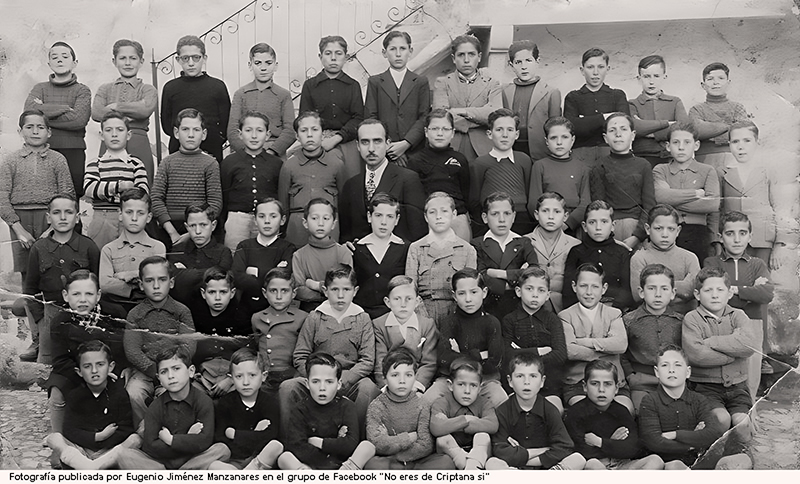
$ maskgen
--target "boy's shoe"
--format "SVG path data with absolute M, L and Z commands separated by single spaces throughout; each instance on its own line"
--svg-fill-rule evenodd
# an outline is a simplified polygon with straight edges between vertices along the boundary
M 38 342 L 34 342 L 28 349 L 19 355 L 20 361 L 29 362 L 36 362 L 38 357 L 39 346 Z
M 553 466 L 548 470 L 566 470 L 561 464 L 557 464 Z
M 774 373 L 774 369 L 766 359 L 762 359 L 761 364 L 761 369 L 760 373 L 763 374 L 772 374 Z
M 354 471 L 361 470 L 361 469 L 352 459 L 348 459 L 340 466 L 339 470 L 350 470 Z

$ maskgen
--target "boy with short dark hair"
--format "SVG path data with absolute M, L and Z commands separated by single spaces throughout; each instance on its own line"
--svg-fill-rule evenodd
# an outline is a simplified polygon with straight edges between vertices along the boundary
M 234 250 L 240 242 L 256 236 L 258 232 L 255 217 L 255 209 L 259 200 L 266 198 L 278 198 L 279 177 L 283 164 L 282 160 L 264 148 L 269 134 L 269 119 L 262 112 L 248 111 L 237 121 L 243 147 L 225 158 L 220 166 L 220 180 L 222 192 L 222 213 L 225 220 L 225 234 L 224 243 L 230 250 Z
M 638 308 L 623 315 L 623 320 L 628 338 L 628 349 L 621 357 L 621 364 L 631 391 L 631 398 L 637 411 L 644 395 L 648 392 L 655 392 L 658 386 L 658 379 L 652 369 L 656 366 L 659 349 L 668 344 L 680 345 L 683 316 L 669 307 L 675 296 L 675 277 L 673 271 L 662 264 L 649 264 L 640 272 L 638 294 L 643 303 Z
M 616 225 L 614 218 L 614 208 L 603 200 L 595 200 L 588 205 L 585 212 L 584 220 L 581 225 L 583 230 L 582 243 L 570 249 L 565 266 L 565 277 L 564 306 L 570 306 L 577 302 L 577 296 L 571 285 L 576 279 L 576 269 L 584 263 L 590 262 L 602 267 L 605 271 L 608 288 L 602 299 L 603 303 L 624 311 L 634 305 L 631 293 L 630 274 L 630 267 L 631 249 L 617 241 L 614 236 L 614 229 Z
M 532 354 L 541 358 L 548 376 L 541 390 L 542 396 L 551 403 L 562 413 L 564 408 L 561 398 L 563 371 L 563 367 L 567 359 L 567 351 L 562 322 L 551 309 L 548 303 L 550 295 L 550 279 L 546 271 L 539 266 L 530 266 L 524 270 L 517 280 L 515 291 L 521 301 L 515 309 L 504 317 L 501 323 L 501 330 L 505 345 L 505 361 L 510 361 L 512 357 L 521 353 Z
M 538 160 L 547 156 L 547 149 L 541 136 L 543 127 L 548 119 L 562 114 L 560 91 L 544 82 L 537 73 L 540 53 L 537 44 L 530 40 L 519 40 L 511 43 L 508 50 L 508 62 L 516 76 L 510 84 L 503 88 L 503 107 L 512 110 L 520 117 L 520 135 L 515 144 L 515 149 L 528 155 L 533 160 Z
M 767 339 L 768 329 L 768 305 L 772 300 L 774 293 L 774 287 L 768 267 L 762 259 L 752 256 L 746 252 L 752 239 L 752 223 L 745 213 L 731 211 L 723 214 L 720 223 L 720 233 L 723 245 L 723 252 L 720 256 L 707 258 L 704 262 L 704 267 L 717 267 L 723 269 L 731 279 L 731 288 L 733 295 L 728 303 L 733 307 L 743 310 L 756 326 L 757 337 L 762 341 L 761 349 L 764 355 L 768 354 L 770 349 Z M 751 395 L 756 396 L 761 373 L 772 373 L 773 369 L 756 351 L 751 358 L 748 370 L 748 381 Z
M 627 348 L 627 339 L 620 310 L 601 303 L 601 299 L 608 286 L 604 279 L 604 268 L 592 263 L 584 263 L 576 270 L 576 279 L 572 283 L 573 290 L 577 295 L 578 302 L 557 314 L 563 322 L 568 361 L 564 374 L 563 400 L 566 405 L 570 407 L 585 398 L 586 392 L 583 382 L 584 370 L 588 362 L 599 359 L 611 362 L 617 369 L 617 376 L 623 376 L 616 382 L 622 392 L 614 398 L 626 407 L 633 416 L 634 408 L 630 398 L 630 391 L 626 388 L 619 357 Z
M 667 79 L 666 68 L 666 62 L 662 56 L 657 54 L 644 57 L 639 61 L 637 78 L 642 88 L 641 94 L 635 98 L 628 100 L 631 115 L 634 120 L 634 126 L 637 136 L 633 142 L 633 152 L 649 161 L 652 167 L 665 162 L 670 156 L 664 146 L 669 136 L 668 128 L 677 122 L 686 122 L 690 119 L 680 98 L 665 94 L 662 89 L 663 82 Z
M 267 116 L 270 128 L 264 148 L 268 153 L 282 158 L 295 139 L 295 133 L 291 126 L 295 114 L 290 92 L 274 83 L 274 75 L 278 67 L 276 52 L 269 44 L 261 42 L 250 47 L 248 65 L 254 77 L 253 81 L 243 86 L 234 93 L 227 125 L 227 137 L 234 151 L 241 151 L 245 149 L 245 135 L 238 124 L 245 113 L 257 112 Z
M 117 307 L 125 314 L 145 297 L 139 287 L 139 264 L 148 257 L 157 255 L 164 257 L 167 253 L 163 243 L 148 236 L 145 229 L 152 217 L 149 194 L 140 188 L 132 188 L 124 191 L 120 196 L 120 217 L 122 232 L 118 238 L 108 243 L 102 248 L 98 275 L 104 301 Z
M 289 424 L 283 434 L 286 441 L 286 451 L 277 460 L 281 470 L 334 469 L 349 470 L 358 470 L 363 468 L 367 461 L 375 455 L 375 448 L 369 441 L 360 441 L 358 428 L 359 422 L 356 406 L 352 401 L 336 394 L 342 385 L 342 367 L 339 361 L 329 354 L 322 352 L 314 352 L 304 362 L 304 372 L 308 377 L 308 394 L 302 397 L 296 404 L 289 406 L 282 406 L 284 414 L 288 414 Z
M 312 352 L 323 351 L 338 355 L 343 371 L 337 379 L 341 396 L 346 396 L 354 401 L 359 424 L 356 435 L 362 435 L 368 405 L 380 392 L 369 377 L 374 368 L 375 348 L 375 333 L 370 318 L 362 308 L 352 302 L 353 297 L 358 290 L 355 273 L 349 265 L 340 264 L 327 271 L 322 287 L 327 299 L 308 316 L 300 332 L 293 356 L 295 367 L 302 377 L 286 381 L 281 384 L 279 393 L 282 408 L 289 408 L 306 395 L 304 382 L 311 376 L 307 374 L 306 362 Z M 288 430 L 289 424 L 287 414 L 282 429 Z
M 590 470 L 622 469 L 641 470 L 659 470 L 664 468 L 664 463 L 658 455 L 651 455 L 637 460 L 641 452 L 636 424 L 632 415 L 620 404 L 614 400 L 617 391 L 618 369 L 613 363 L 597 359 L 586 365 L 584 373 L 584 385 L 587 397 L 571 407 L 565 418 L 565 425 L 578 451 L 587 460 L 585 469 Z
M 430 403 L 425 402 L 422 396 L 417 393 L 415 384 L 416 380 L 417 361 L 411 350 L 401 347 L 390 352 L 383 361 L 382 372 L 386 382 L 386 391 L 377 397 L 370 403 L 367 414 L 367 440 L 375 446 L 376 456 L 370 459 L 363 468 L 373 470 L 447 470 L 455 468 L 449 456 L 434 453 L 434 447 L 429 425 L 431 416 Z
M 220 163 L 223 158 L 223 145 L 226 139 L 231 103 L 226 85 L 222 80 L 211 77 L 206 73 L 205 68 L 207 58 L 205 44 L 199 37 L 192 35 L 185 35 L 178 40 L 176 48 L 176 59 L 181 68 L 181 75 L 167 82 L 162 90 L 160 117 L 162 128 L 169 138 L 169 153 L 177 153 L 181 146 L 177 130 L 181 122 L 179 113 L 185 109 L 192 108 L 202 113 L 207 120 L 208 136 L 197 142 L 198 147 L 208 153 Z
M 543 126 L 546 147 L 548 151 L 547 156 L 535 160 L 532 166 L 528 198 L 528 212 L 535 215 L 538 198 L 544 193 L 551 192 L 559 193 L 565 200 L 565 209 L 568 214 L 565 224 L 571 234 L 575 234 L 584 218 L 585 208 L 591 200 L 590 185 L 590 170 L 583 161 L 572 157 L 572 148 L 575 141 L 575 131 L 572 122 L 561 115 L 547 119 Z
M 645 239 L 645 226 L 648 211 L 655 205 L 656 199 L 653 189 L 653 172 L 649 162 L 634 155 L 631 150 L 632 142 L 636 135 L 632 118 L 626 113 L 616 112 L 608 115 L 603 126 L 603 137 L 610 148 L 610 153 L 598 159 L 597 164 L 592 170 L 590 176 L 590 190 L 592 200 L 604 200 L 614 209 L 613 216 L 615 222 L 614 239 L 621 241 L 632 249 Z
M 251 326 L 258 343 L 258 351 L 260 356 L 265 362 L 269 370 L 266 381 L 268 390 L 277 390 L 280 383 L 298 375 L 293 365 L 293 354 L 297 341 L 299 333 L 308 314 L 297 307 L 293 302 L 296 292 L 291 271 L 286 268 L 275 267 L 265 274 L 262 292 L 270 307 L 252 315 Z
M 184 345 L 167 346 L 159 351 L 155 361 L 159 381 L 166 391 L 156 398 L 147 410 L 143 435 L 142 449 L 125 449 L 121 451 L 118 460 L 119 468 L 126 470 L 164 470 L 169 469 L 192 470 L 205 470 L 213 461 L 229 459 L 230 451 L 224 443 L 213 444 L 214 428 L 214 408 L 211 399 L 191 384 L 195 370 L 191 362 L 191 351 Z
M 38 363 L 52 364 L 50 330 L 50 322 L 64 302 L 62 293 L 64 282 L 71 272 L 80 269 L 88 269 L 97 275 L 100 262 L 100 251 L 91 239 L 75 231 L 75 227 L 79 219 L 79 211 L 78 202 L 72 194 L 55 194 L 50 200 L 46 217 L 53 231 L 47 237 L 39 239 L 32 245 L 28 260 L 28 270 L 23 286 L 23 293 L 32 297 L 41 292 L 44 303 L 44 311 L 41 319 L 35 322 L 39 336 Z
M 400 216 L 400 205 L 396 198 L 386 193 L 380 192 L 373 196 L 367 208 L 367 218 L 372 229 L 371 233 L 357 241 L 353 253 L 353 266 L 358 278 L 359 290 L 354 299 L 370 316 L 374 320 L 388 313 L 389 309 L 384 299 L 388 293 L 388 285 L 394 277 L 404 275 L 409 247 L 408 243 L 393 233 Z
M 678 212 L 667 204 L 659 204 L 652 208 L 648 215 L 648 223 L 645 228 L 649 238 L 631 258 L 630 274 L 631 290 L 634 301 L 638 302 L 642 300 L 642 296 L 639 291 L 640 275 L 645 266 L 652 264 L 661 264 L 671 269 L 674 274 L 675 299 L 669 304 L 669 308 L 681 314 L 685 314 L 696 306 L 693 294 L 694 278 L 700 270 L 698 259 L 692 252 L 677 246 L 675 242 L 681 230 Z
M 538 260 L 530 239 L 511 231 L 516 215 L 512 198 L 504 192 L 495 192 L 487 197 L 483 204 L 482 220 L 490 228 L 483 237 L 476 237 L 471 242 L 477 253 L 477 269 L 483 274 L 489 290 L 488 298 L 485 303 L 486 311 L 500 320 L 516 306 L 519 298 L 513 289 L 524 267 L 537 265 Z
M 749 423 L 749 411 L 754 401 L 748 387 L 748 359 L 759 346 L 756 327 L 743 311 L 727 305 L 731 296 L 730 277 L 721 267 L 706 267 L 698 273 L 695 284 L 694 294 L 699 302 L 699 307 L 685 315 L 682 330 L 682 345 L 694 370 L 689 378 L 695 385 L 694 390 L 710 400 L 715 415 L 726 429 L 732 426 L 741 426 L 737 433 L 745 433 Z
M 162 230 L 162 242 L 171 246 L 176 245 L 188 238 L 184 224 L 184 210 L 187 205 L 194 203 L 208 203 L 216 216 L 222 212 L 222 196 L 219 166 L 212 157 L 202 151 L 201 141 L 206 138 L 207 132 L 204 115 L 196 109 L 188 108 L 180 111 L 175 118 L 174 136 L 180 143 L 180 152 L 175 152 L 161 160 L 152 189 L 152 203 L 153 215 L 157 220 Z
M 237 288 L 242 291 L 242 298 L 243 302 L 251 313 L 257 312 L 268 306 L 262 291 L 263 279 L 267 272 L 276 267 L 291 269 L 292 258 L 295 251 L 295 246 L 279 236 L 281 228 L 286 222 L 286 215 L 284 205 L 276 199 L 272 198 L 260 199 L 255 207 L 256 222 L 259 234 L 255 237 L 241 241 L 234 252 L 232 269 L 235 275 Z
M 610 151 L 603 139 L 604 123 L 611 113 L 617 112 L 630 113 L 626 94 L 621 90 L 612 88 L 604 83 L 609 67 L 609 56 L 604 50 L 597 48 L 591 48 L 582 54 L 580 70 L 585 80 L 585 84 L 580 89 L 569 92 L 564 98 L 564 116 L 572 122 L 575 127 L 576 142 L 573 151 L 573 157 L 584 162 L 590 169 L 594 167 L 599 159 L 608 155 Z
M 384 38 L 382 54 L 389 61 L 389 69 L 381 74 L 369 77 L 365 101 L 364 119 L 375 118 L 379 119 L 388 127 L 387 135 L 391 142 L 386 156 L 392 161 L 399 162 L 404 166 L 407 155 L 421 147 L 424 141 L 423 129 L 426 116 L 431 110 L 430 91 L 427 77 L 419 75 L 407 69 L 408 60 L 413 53 L 411 37 L 406 31 L 390 30 Z
M 681 228 L 676 244 L 694 253 L 700 262 L 710 255 L 718 255 L 721 249 L 717 233 L 719 228 L 720 184 L 717 172 L 711 166 L 695 161 L 695 153 L 700 145 L 697 129 L 690 123 L 675 123 L 669 129 L 669 139 L 667 147 L 673 159 L 669 163 L 656 166 L 653 170 L 653 180 L 657 203 L 671 204 L 678 212 Z M 715 245 L 713 251 L 711 245 Z
M 167 257 L 176 270 L 175 273 L 176 285 L 172 294 L 175 299 L 190 306 L 197 297 L 203 283 L 204 272 L 212 267 L 216 267 L 224 271 L 231 269 L 233 260 L 230 250 L 218 242 L 213 235 L 217 225 L 214 212 L 207 203 L 188 205 L 184 212 L 185 220 L 185 227 L 189 235 L 189 239 L 175 246 Z
M 431 403 L 448 392 L 447 381 L 451 376 L 450 371 L 453 361 L 459 358 L 467 357 L 482 363 L 483 378 L 479 392 L 495 407 L 508 398 L 499 381 L 501 364 L 504 352 L 502 334 L 499 321 L 493 316 L 483 311 L 483 302 L 488 292 L 482 276 L 477 270 L 468 267 L 458 271 L 451 277 L 452 296 L 456 302 L 456 309 L 439 322 L 438 363 L 438 377 L 432 386 L 425 392 L 425 398 Z
M 91 111 L 91 91 L 86 85 L 79 83 L 73 71 L 78 65 L 74 49 L 67 42 L 59 41 L 53 44 L 48 51 L 48 66 L 52 71 L 49 81 L 36 84 L 31 90 L 25 102 L 25 110 L 37 110 L 43 112 L 52 131 L 49 141 L 49 148 L 63 155 L 69 167 L 75 194 L 80 198 L 83 194 L 83 184 L 86 154 L 85 134 Z
M 698 454 L 706 449 L 726 431 L 714 415 L 712 407 L 708 399 L 702 395 L 688 388 L 686 382 L 692 371 L 686 355 L 679 345 L 668 344 L 660 349 L 654 370 L 659 382 L 657 390 L 646 394 L 642 400 L 639 415 L 639 436 L 645 447 L 660 456 L 665 463 L 666 470 L 685 469 L 694 462 Z
M 83 379 L 85 384 L 71 391 L 66 398 L 66 413 L 63 434 L 56 432 L 47 436 L 46 443 L 59 457 L 62 463 L 75 470 L 92 470 L 107 469 L 115 466 L 121 448 L 138 448 L 141 444 L 141 438 L 135 433 L 132 425 L 130 401 L 121 384 L 107 378 L 114 369 L 114 363 L 109 347 L 101 341 L 91 340 L 80 345 L 77 351 L 78 365 L 75 370 Z
M 300 100 L 299 112 L 318 111 L 322 119 L 323 133 L 322 147 L 327 152 L 339 146 L 344 164 L 344 179 L 347 180 L 359 173 L 361 169 L 361 161 L 354 142 L 357 136 L 357 127 L 364 118 L 364 107 L 360 84 L 342 70 L 347 60 L 347 43 L 343 37 L 336 35 L 321 37 L 319 44 L 319 56 L 322 66 L 321 72 L 303 83 Z
M 265 392 L 259 391 L 267 373 L 264 361 L 259 354 L 248 348 L 241 348 L 232 354 L 229 366 L 229 375 L 236 391 L 223 396 L 215 405 L 215 430 L 214 441 L 223 443 L 230 451 L 230 458 L 229 462 L 215 461 L 209 465 L 208 470 L 266 470 L 275 468 L 278 458 L 285 448 L 278 440 L 279 418 L 280 410 L 275 400 Z
M 453 362 L 448 383 L 450 391 L 432 404 L 430 422 L 430 432 L 436 439 L 436 450 L 451 457 L 457 469 L 478 469 L 484 467 L 490 452 L 490 435 L 498 431 L 498 423 L 494 408 L 487 399 L 478 394 L 482 379 L 482 368 L 480 363 L 464 359 L 458 359 Z
M 137 427 L 144 416 L 146 407 L 145 400 L 154 394 L 154 380 L 158 373 L 158 354 L 166 347 L 175 343 L 176 338 L 172 335 L 193 333 L 195 329 L 190 310 L 184 305 L 174 300 L 169 293 L 174 284 L 171 264 L 162 256 L 153 256 L 145 259 L 139 265 L 139 285 L 146 298 L 128 313 L 128 321 L 132 328 L 125 332 L 124 341 L 125 352 L 131 366 L 126 374 L 126 389 L 130 395 L 134 416 L 134 423 Z M 186 343 L 192 354 L 195 350 L 195 342 L 187 339 Z
M 292 267 L 295 286 L 297 290 L 297 298 L 300 303 L 300 309 L 309 312 L 314 310 L 325 298 L 323 294 L 323 282 L 328 269 L 339 264 L 346 264 L 351 267 L 353 263 L 352 253 L 344 246 L 338 243 L 330 236 L 337 222 L 337 209 L 330 201 L 324 198 L 314 198 L 305 206 L 303 224 L 309 234 L 308 244 L 300 248 L 293 254 Z
M 154 163 L 148 135 L 150 117 L 158 107 L 158 92 L 152 85 L 146 84 L 137 76 L 141 68 L 145 64 L 144 49 L 138 41 L 127 39 L 119 39 L 112 46 L 113 62 L 120 75 L 114 82 L 103 84 L 97 90 L 92 105 L 91 116 L 94 121 L 101 122 L 104 117 L 113 112 L 120 113 L 128 122 L 131 135 L 125 148 L 131 156 L 141 161 L 146 171 L 147 185 L 152 185 L 154 176 Z M 100 145 L 100 158 L 104 156 L 107 146 Z
M 83 187 L 87 198 L 91 199 L 93 211 L 92 219 L 86 234 L 100 247 L 115 239 L 120 235 L 119 220 L 119 199 L 122 192 L 129 188 L 137 187 L 149 192 L 147 172 L 142 161 L 130 155 L 127 150 L 127 145 L 131 137 L 128 118 L 114 110 L 103 116 L 100 122 L 101 134 L 106 151 L 101 157 L 90 161 L 86 167 Z
M 562 421 L 560 413 L 554 405 L 538 395 L 545 380 L 543 364 L 538 356 L 527 353 L 521 353 L 512 357 L 508 364 L 508 381 L 515 393 L 495 410 L 499 424 L 498 431 L 492 435 L 492 452 L 495 457 L 487 459 L 486 470 L 492 470 L 514 468 L 527 468 L 561 470 L 583 470 L 586 461 L 579 453 L 573 452 L 573 443 Z
M 414 387 L 416 391 L 424 393 L 435 379 L 437 364 L 437 349 L 439 334 L 433 319 L 419 315 L 415 311 L 420 301 L 413 278 L 403 275 L 392 277 L 387 286 L 387 295 L 383 299 L 390 312 L 373 320 L 376 343 L 376 356 L 373 376 L 378 388 L 385 387 L 386 381 L 383 372 L 383 363 L 388 353 L 402 347 L 411 351 L 415 358 L 416 369 Z
M 519 119 L 515 113 L 508 109 L 502 108 L 491 113 L 488 117 L 488 127 L 486 134 L 491 139 L 493 147 L 488 154 L 477 157 L 471 164 L 471 199 L 475 208 L 481 208 L 490 194 L 497 192 L 504 192 L 511 196 L 516 214 L 512 227 L 513 231 L 523 234 L 531 232 L 535 225 L 527 210 L 528 196 L 532 163 L 530 157 L 524 153 L 513 151 L 514 144 L 519 134 Z M 481 219 L 478 210 L 473 210 L 474 221 Z

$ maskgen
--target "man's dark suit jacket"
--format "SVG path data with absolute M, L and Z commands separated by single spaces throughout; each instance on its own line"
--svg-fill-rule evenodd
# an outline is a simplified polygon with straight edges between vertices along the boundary
M 390 72 L 388 70 L 378 75 L 371 76 L 368 81 L 365 105 L 365 119 L 373 118 L 381 120 L 387 126 L 389 139 L 393 142 L 405 140 L 411 144 L 412 149 L 420 146 L 424 141 L 424 127 L 425 119 L 431 108 L 430 90 L 427 77 L 419 75 L 411 71 L 407 71 L 399 89 L 395 84 Z
M 409 241 L 414 241 L 427 234 L 428 228 L 423 216 L 424 205 L 426 197 L 417 173 L 389 162 L 382 176 L 375 193 L 382 192 L 390 194 L 400 202 L 400 218 L 394 232 L 397 236 Z M 339 199 L 340 239 L 342 243 L 363 237 L 371 233 L 371 227 L 367 220 L 367 204 L 365 188 L 365 170 L 346 181 Z

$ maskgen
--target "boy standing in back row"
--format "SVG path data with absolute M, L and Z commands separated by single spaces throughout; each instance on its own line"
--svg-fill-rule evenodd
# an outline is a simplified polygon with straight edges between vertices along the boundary
M 178 40 L 176 51 L 176 58 L 182 69 L 180 76 L 166 83 L 162 92 L 161 107 L 161 121 L 164 132 L 170 137 L 169 152 L 174 153 L 179 150 L 180 145 L 177 135 L 173 130 L 178 127 L 177 115 L 186 108 L 194 108 L 203 114 L 208 126 L 208 135 L 204 140 L 200 148 L 221 162 L 223 158 L 223 145 L 225 141 L 231 103 L 227 88 L 223 81 L 209 76 L 204 70 L 207 59 L 205 45 L 201 39 L 195 36 L 187 35 Z

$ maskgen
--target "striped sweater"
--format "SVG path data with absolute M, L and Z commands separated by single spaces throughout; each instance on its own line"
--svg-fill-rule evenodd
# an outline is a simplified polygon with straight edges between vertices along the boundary
M 123 181 L 131 181 L 137 187 L 149 192 L 149 187 L 147 181 L 147 174 L 143 162 L 137 158 L 130 155 L 126 152 L 119 157 L 112 157 L 108 151 L 104 156 L 92 161 L 87 165 L 84 177 L 84 194 L 92 199 L 94 209 L 107 210 L 119 207 L 120 197 L 119 183 Z
M 160 225 L 172 220 L 183 221 L 185 208 L 190 204 L 207 202 L 217 215 L 221 212 L 222 204 L 222 192 L 221 188 L 219 164 L 214 158 L 203 152 L 186 153 L 179 151 L 168 156 L 162 160 L 155 178 L 152 190 L 152 211 Z
M 507 158 L 497 159 L 491 154 L 484 155 L 476 158 L 472 165 L 474 170 L 471 176 L 473 187 L 471 199 L 476 200 L 479 207 L 490 194 L 499 191 L 505 192 L 511 196 L 514 203 L 514 209 L 518 212 L 527 212 L 528 191 L 532 166 L 532 162 L 528 156 L 520 152 L 513 152 L 514 160 Z M 480 213 L 475 214 L 480 220 Z

